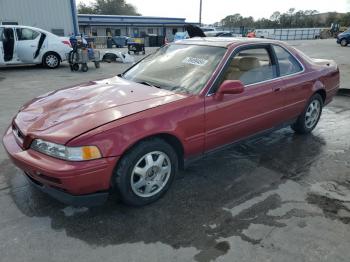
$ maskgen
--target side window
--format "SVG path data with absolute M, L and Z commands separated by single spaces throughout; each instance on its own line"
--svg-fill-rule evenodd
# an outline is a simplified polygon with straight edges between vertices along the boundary
M 33 30 L 26 28 L 17 28 L 16 30 L 17 36 L 19 41 L 29 40 L 33 40 L 36 39 L 39 35 L 39 33 Z
M 245 85 L 252 84 L 268 80 L 274 78 L 274 66 L 271 60 L 270 55 L 267 49 L 262 47 L 256 48 L 243 50 L 236 54 L 231 63 L 224 76 L 224 80 L 240 80 Z
M 303 70 L 302 69 L 302 68 L 298 61 L 288 52 L 283 48 L 275 45 L 274 48 L 278 60 L 280 71 L 280 76 L 284 76 L 296 73 Z

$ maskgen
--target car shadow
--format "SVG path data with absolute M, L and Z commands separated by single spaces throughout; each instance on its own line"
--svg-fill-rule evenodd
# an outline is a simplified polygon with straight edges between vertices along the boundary
M 325 144 L 324 140 L 311 134 L 306 136 L 296 135 L 289 129 L 283 129 L 263 137 L 249 140 L 243 143 L 206 157 L 194 163 L 186 170 L 180 173 L 169 192 L 160 200 L 148 206 L 137 208 L 126 206 L 117 202 L 112 198 L 103 206 L 87 209 L 75 209 L 65 206 L 33 188 L 27 185 L 24 178 L 16 168 L 8 161 L 1 164 L 1 172 L 5 175 L 13 201 L 21 212 L 28 217 L 50 217 L 52 230 L 60 231 L 65 230 L 67 236 L 79 239 L 93 246 L 103 246 L 142 242 L 146 244 L 160 242 L 168 245 L 176 249 L 184 247 L 195 247 L 199 252 L 194 258 L 198 261 L 209 261 L 226 253 L 230 248 L 229 242 L 219 240 L 236 235 L 253 244 L 259 244 L 257 240 L 251 239 L 242 233 L 252 223 L 266 224 L 270 226 L 281 227 L 286 226 L 274 217 L 268 215 L 268 211 L 281 206 L 281 198 L 277 195 L 272 195 L 258 205 L 254 206 L 233 217 L 231 213 L 224 208 L 228 206 L 233 207 L 261 193 L 274 188 L 290 179 L 298 179 L 302 176 L 306 176 L 313 162 L 319 158 Z

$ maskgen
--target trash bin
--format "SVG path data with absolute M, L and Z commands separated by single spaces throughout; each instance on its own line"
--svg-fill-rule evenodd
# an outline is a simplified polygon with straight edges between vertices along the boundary
M 109 48 L 109 49 L 113 47 L 113 42 L 111 38 L 108 38 L 107 41 L 107 48 Z

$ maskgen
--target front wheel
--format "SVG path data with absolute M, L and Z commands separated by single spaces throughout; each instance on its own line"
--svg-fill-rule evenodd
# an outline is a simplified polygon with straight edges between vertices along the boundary
M 52 52 L 48 52 L 50 53 L 45 54 L 43 58 L 43 65 L 48 68 L 50 69 L 54 69 L 58 67 L 59 67 L 60 63 L 60 58 L 58 54 Z
M 140 142 L 125 155 L 123 156 L 114 172 L 113 183 L 120 195 L 124 203 L 135 206 L 141 206 L 149 204 L 157 200 L 162 197 L 164 193 L 168 190 L 177 172 L 178 166 L 178 158 L 176 153 L 170 145 L 161 139 L 155 138 Z
M 310 133 L 316 126 L 320 118 L 322 111 L 323 104 L 323 100 L 320 94 L 315 94 L 310 98 L 309 102 L 306 107 L 302 114 L 298 117 L 297 121 L 291 126 L 293 130 L 297 133 L 304 134 Z
M 341 45 L 341 46 L 345 47 L 349 44 L 348 43 L 346 39 L 342 39 L 340 43 Z

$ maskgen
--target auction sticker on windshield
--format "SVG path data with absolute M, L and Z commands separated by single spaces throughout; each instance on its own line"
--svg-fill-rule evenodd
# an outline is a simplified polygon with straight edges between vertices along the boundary
M 203 66 L 207 64 L 208 60 L 201 58 L 190 57 L 186 57 L 182 62 L 188 64 L 196 65 L 199 66 Z

